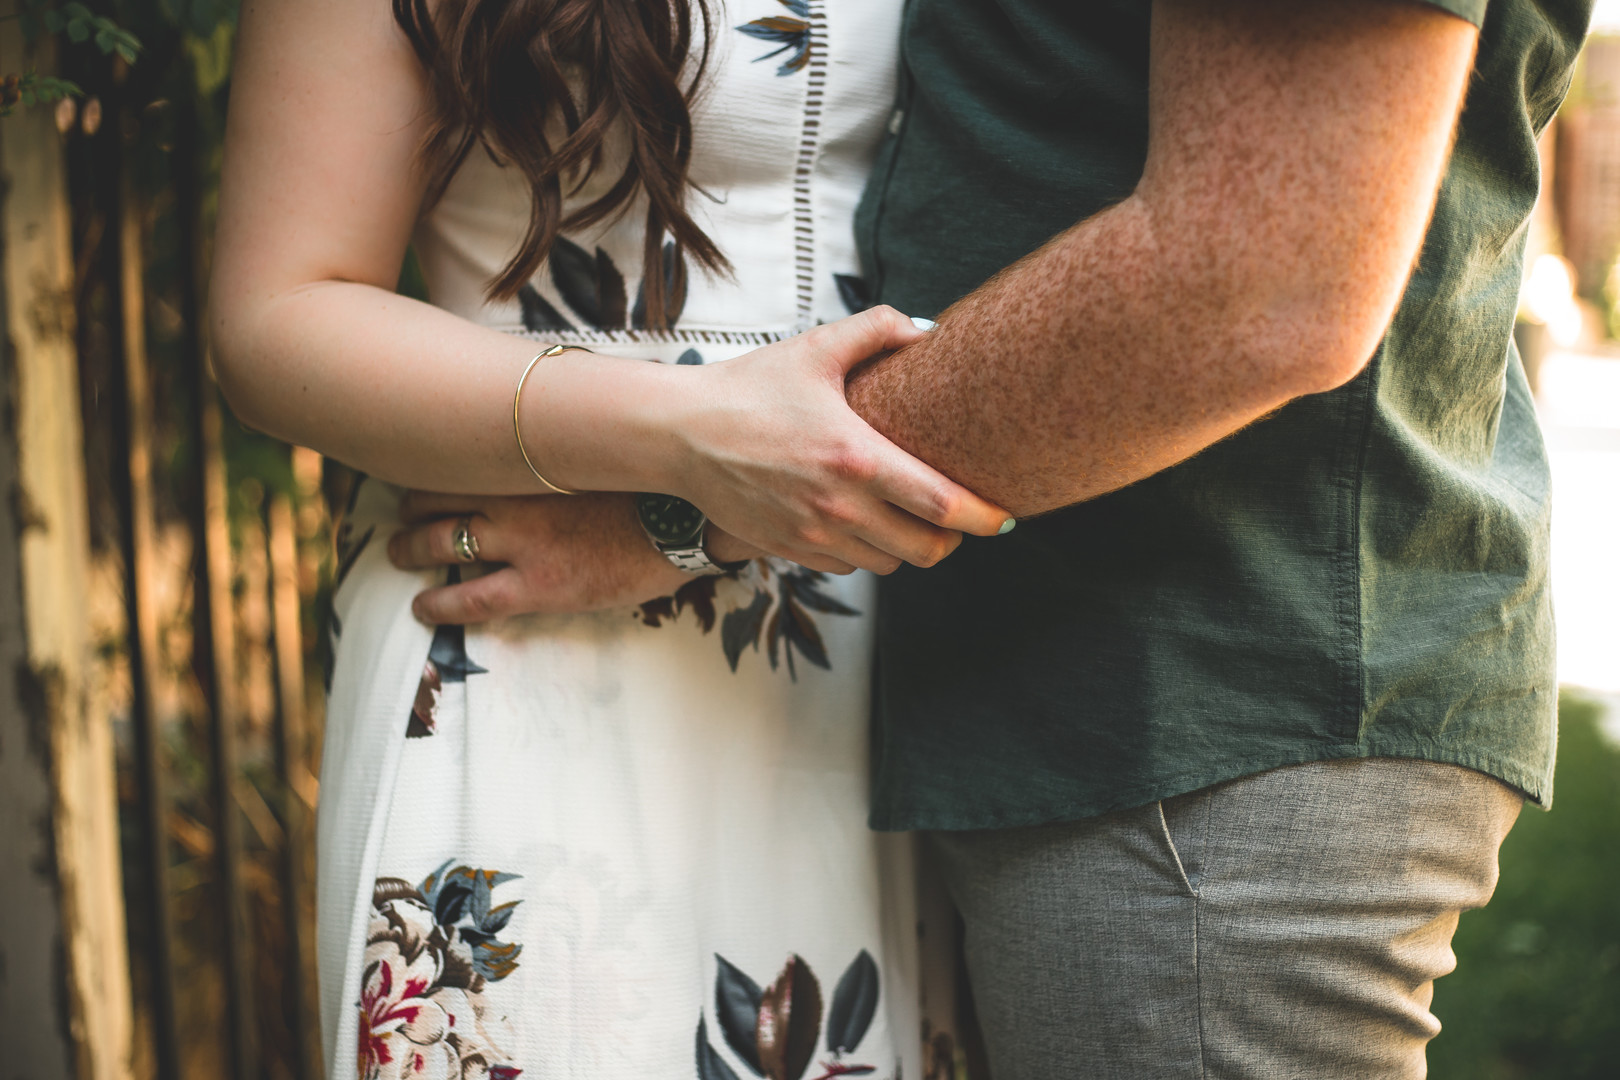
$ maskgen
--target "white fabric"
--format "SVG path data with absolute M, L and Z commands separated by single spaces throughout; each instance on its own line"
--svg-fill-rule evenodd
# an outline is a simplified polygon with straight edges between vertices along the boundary
M 319 930 L 323 1020 L 329 1076 L 433 1076 L 610 1080 L 814 1078 L 865 1065 L 881 1080 L 919 1074 L 909 846 L 865 829 L 872 580 L 862 575 L 816 580 L 797 567 L 759 564 L 717 588 L 712 631 L 690 604 L 673 618 L 628 609 L 575 617 L 523 617 L 466 629 L 463 654 L 410 616 L 411 596 L 444 576 L 394 570 L 383 549 L 395 525 L 397 491 L 368 480 L 344 525 L 347 565 L 333 604 L 335 653 L 319 814 Z M 833 274 L 857 274 L 850 218 L 892 101 L 900 0 L 731 0 L 717 19 L 714 60 L 694 123 L 699 218 L 737 268 L 729 280 L 692 274 L 683 316 L 670 332 L 593 327 L 568 306 L 547 267 L 533 281 L 539 295 L 576 328 L 572 333 L 526 331 L 519 304 L 484 305 L 480 290 L 508 257 L 528 215 L 522 187 L 476 152 L 420 229 L 415 243 L 435 304 L 484 324 L 553 341 L 613 342 L 614 354 L 673 362 L 690 348 L 710 363 L 846 313 Z M 766 17 L 800 18 L 809 25 L 810 60 L 801 70 L 778 74 L 788 53 L 755 63 L 776 46 L 735 28 Z M 640 273 L 639 214 L 573 242 L 593 255 L 599 246 L 623 274 L 632 303 Z M 751 1067 L 737 1014 L 717 1004 L 717 983 L 749 996 L 736 969 L 764 989 L 760 1067 Z M 733 668 L 722 646 L 725 623 L 758 602 L 769 614 Z M 869 1025 L 859 1023 L 871 971 L 877 972 L 878 1006 Z M 828 1045 L 837 1030 L 860 1032 L 853 1048 Z M 785 1061 L 769 1060 L 786 1024 Z M 787 623 L 812 622 L 792 643 Z M 819 639 L 828 668 L 812 663 Z

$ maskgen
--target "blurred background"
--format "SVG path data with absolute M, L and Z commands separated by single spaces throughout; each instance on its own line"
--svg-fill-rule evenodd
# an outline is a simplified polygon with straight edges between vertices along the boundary
M 317 799 L 332 518 L 353 481 L 341 465 L 246 431 L 224 409 L 208 374 L 201 324 L 236 0 L 0 1 L 0 452 L 0 704 L 0 1013 L 9 1046 L 0 1059 L 3 1077 L 314 1080 L 320 1073 L 313 969 L 312 812 Z M 1458 972 L 1438 983 L 1434 1008 L 1445 1028 L 1431 1048 L 1431 1075 L 1442 1078 L 1612 1078 L 1620 1068 L 1620 579 L 1620 0 L 1603 0 L 1572 94 L 1542 141 L 1544 193 L 1530 232 L 1517 340 L 1542 411 L 1556 482 L 1554 565 L 1563 702 L 1555 810 L 1527 810 L 1502 851 L 1502 883 L 1490 908 L 1464 916 L 1456 941 Z M 408 267 L 401 290 L 419 290 Z

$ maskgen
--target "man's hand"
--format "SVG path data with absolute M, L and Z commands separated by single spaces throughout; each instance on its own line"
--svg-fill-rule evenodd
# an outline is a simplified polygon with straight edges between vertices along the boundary
M 412 613 L 429 624 L 473 623 L 525 613 L 571 613 L 634 605 L 672 593 L 690 579 L 653 548 L 639 524 L 631 495 L 587 494 L 573 497 L 549 496 L 476 497 L 410 492 L 402 502 L 401 517 L 407 526 L 390 539 L 388 553 L 395 566 L 412 570 L 459 564 L 452 542 L 461 519 L 469 515 L 481 562 L 506 565 L 463 583 L 427 589 L 414 600 Z M 747 552 L 734 546 L 715 551 L 723 559 L 746 557 Z

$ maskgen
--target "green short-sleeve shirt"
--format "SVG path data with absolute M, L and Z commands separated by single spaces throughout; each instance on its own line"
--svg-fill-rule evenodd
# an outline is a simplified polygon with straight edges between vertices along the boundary
M 1301 399 L 1180 465 L 1106 496 L 1024 524 L 1007 537 L 969 543 L 934 570 L 904 569 L 882 582 L 875 695 L 873 824 L 881 828 L 983 828 L 1073 819 L 1150 801 L 1273 767 L 1337 757 L 1398 756 L 1454 763 L 1491 773 L 1544 804 L 1551 797 L 1556 693 L 1548 573 L 1549 474 L 1529 392 L 1511 343 L 1525 232 L 1540 182 L 1534 139 L 1563 98 L 1590 15 L 1590 0 L 1454 0 L 1438 5 L 1482 27 L 1479 53 L 1458 135 L 1417 269 L 1373 361 L 1345 387 Z M 1053 235 L 1129 194 L 1141 173 L 1146 145 L 1149 0 L 911 0 L 905 13 L 900 101 L 856 223 L 872 295 L 912 315 L 933 315 Z

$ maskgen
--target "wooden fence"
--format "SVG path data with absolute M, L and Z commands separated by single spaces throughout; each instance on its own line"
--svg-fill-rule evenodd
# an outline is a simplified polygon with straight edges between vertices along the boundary
M 281 1078 L 311 1080 L 320 1075 L 313 963 L 312 824 L 322 701 L 318 617 L 329 577 L 327 497 L 349 482 L 344 470 L 240 428 L 225 412 L 209 373 L 202 315 L 232 26 L 226 12 L 150 3 L 123 12 L 146 46 L 136 63 L 47 37 L 29 42 L 16 18 L 0 19 L 0 63 L 57 71 L 84 89 L 81 99 L 0 118 L 0 236 L 5 426 L 0 442 L 0 479 L 11 493 L 0 513 L 0 873 L 0 1015 L 15 1040 L 0 1074 L 28 1077 Z

